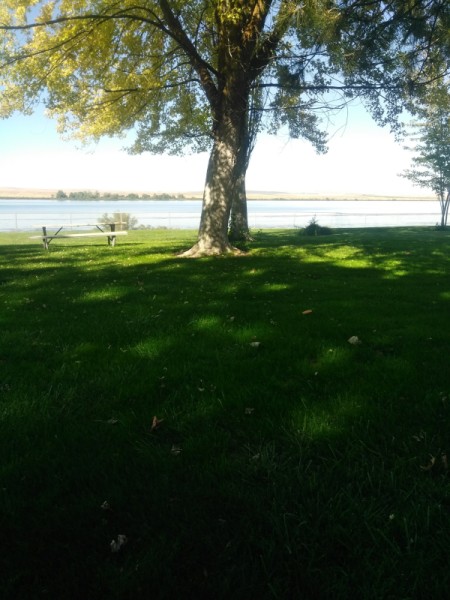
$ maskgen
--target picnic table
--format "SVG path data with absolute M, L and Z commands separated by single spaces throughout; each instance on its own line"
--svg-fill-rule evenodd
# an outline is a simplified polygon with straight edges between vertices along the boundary
M 100 237 L 106 237 L 108 245 L 115 246 L 117 236 L 122 235 L 127 235 L 127 231 L 120 230 L 116 230 L 116 226 L 120 223 L 111 223 L 87 224 L 68 224 L 57 226 L 57 230 L 53 233 L 48 233 L 47 226 L 42 226 L 42 235 L 33 236 L 29 239 L 41 239 L 45 249 L 49 251 L 49 246 L 52 240 L 56 239 L 67 238 Z M 74 228 L 76 227 L 95 227 L 98 231 L 85 232 L 79 233 L 61 233 L 61 231 Z

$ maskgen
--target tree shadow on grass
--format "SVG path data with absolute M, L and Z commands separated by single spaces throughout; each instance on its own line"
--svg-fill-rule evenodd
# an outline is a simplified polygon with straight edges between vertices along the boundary
M 445 243 L 419 251 L 417 236 L 412 256 L 401 241 L 388 242 L 355 232 L 344 238 L 300 242 L 293 249 L 290 234 L 275 236 L 286 248 L 275 251 L 262 235 L 247 256 L 191 261 L 169 255 L 155 260 L 143 258 L 144 247 L 127 248 L 127 253 L 105 256 L 101 248 L 63 258 L 55 252 L 30 265 L 25 254 L 12 252 L 2 293 L 2 342 L 0 350 L 3 472 L 2 523 L 10 552 L 1 556 L 5 572 L 13 573 L 7 582 L 9 597 L 68 597 L 167 598 L 184 597 L 209 598 L 344 598 L 358 590 L 361 597 L 420 597 L 432 588 L 435 598 L 448 580 L 447 570 L 436 565 L 449 540 L 445 465 L 448 377 L 445 367 L 446 334 L 442 327 L 448 312 Z M 108 543 L 122 533 L 130 540 L 119 554 L 112 554 Z M 430 454 L 437 462 L 429 472 L 420 468 L 429 466 Z M 362 340 L 360 346 L 347 342 L 354 334 Z M 152 428 L 154 415 L 162 422 Z

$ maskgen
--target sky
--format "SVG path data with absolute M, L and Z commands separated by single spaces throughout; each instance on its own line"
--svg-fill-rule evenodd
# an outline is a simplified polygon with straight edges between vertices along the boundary
M 127 142 L 120 139 L 105 139 L 93 148 L 79 148 L 74 141 L 63 141 L 56 131 L 56 125 L 41 112 L 30 116 L 16 115 L 0 122 L 0 188 L 40 188 L 55 190 L 81 190 L 178 193 L 199 191 L 203 189 L 208 158 L 207 154 L 178 157 L 146 154 L 131 156 L 123 149 Z M 326 155 L 317 155 L 309 143 L 302 140 L 291 140 L 285 135 L 271 136 L 260 134 L 247 173 L 247 191 L 274 192 L 301 194 L 408 196 L 431 196 L 432 191 L 415 187 L 407 180 L 398 175 L 411 164 L 411 152 L 404 149 L 389 131 L 376 125 L 361 105 L 354 104 L 338 115 L 333 116 L 328 124 L 329 150 Z

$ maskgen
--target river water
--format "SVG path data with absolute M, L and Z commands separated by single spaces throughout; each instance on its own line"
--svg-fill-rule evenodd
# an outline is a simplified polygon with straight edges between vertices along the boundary
M 138 226 L 144 227 L 186 229 L 198 229 L 201 210 L 201 200 L 166 200 L 162 201 L 142 200 L 92 200 L 88 201 L 70 200 L 0 199 L 0 231 L 31 231 L 44 225 L 51 228 L 62 224 L 94 224 L 102 220 L 103 214 L 128 213 L 138 220 Z M 320 225 L 337 228 L 347 227 L 409 226 L 414 225 L 433 226 L 440 220 L 439 201 L 420 200 L 372 201 L 310 200 L 250 200 L 248 204 L 249 224 L 251 228 L 285 228 L 304 227 L 315 217 Z

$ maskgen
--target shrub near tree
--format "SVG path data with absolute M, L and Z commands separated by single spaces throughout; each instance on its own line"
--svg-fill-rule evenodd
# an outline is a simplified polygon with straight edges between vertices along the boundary
M 116 212 L 111 215 L 105 212 L 99 220 L 100 223 L 108 224 L 115 223 L 116 225 L 116 230 L 128 230 L 135 229 L 138 223 L 138 219 L 134 217 L 129 213 Z

